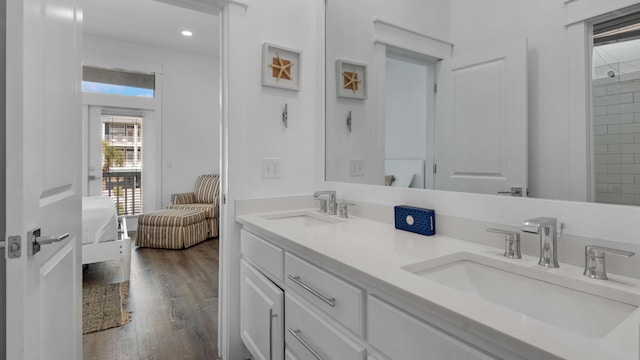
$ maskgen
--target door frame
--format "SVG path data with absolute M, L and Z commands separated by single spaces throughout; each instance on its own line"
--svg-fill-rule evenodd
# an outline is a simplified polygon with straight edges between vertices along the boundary
M 426 140 L 424 153 L 421 155 L 424 166 L 423 177 L 423 182 L 419 188 L 428 189 L 434 189 L 435 175 L 433 171 L 435 162 L 435 108 L 436 100 L 437 70 L 440 59 L 413 52 L 408 50 L 399 49 L 395 47 L 385 46 L 385 80 L 386 78 L 386 59 L 391 59 L 424 67 L 426 71 L 426 76 L 425 81 L 427 85 L 425 97 L 426 107 L 426 112 L 424 120 L 426 125 L 424 137 Z M 386 118 L 386 94 L 385 96 L 384 103 L 385 116 L 382 116 L 383 124 L 380 125 L 384 135 L 376 138 L 383 138 L 383 159 L 387 160 L 384 148 L 386 148 L 387 142 L 387 136 L 385 128 L 387 122 Z M 383 81 L 377 85 L 386 90 L 386 81 Z M 378 110 L 380 109 L 380 105 L 378 105 Z

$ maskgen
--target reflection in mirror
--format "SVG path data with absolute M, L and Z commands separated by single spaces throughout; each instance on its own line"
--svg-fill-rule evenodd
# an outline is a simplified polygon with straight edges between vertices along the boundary
M 629 1 L 615 0 L 606 3 L 609 11 L 619 9 L 606 15 L 594 0 L 554 1 L 522 0 L 488 0 L 480 2 L 469 0 L 400 0 L 392 2 L 380 0 L 326 0 L 326 179 L 330 181 L 418 187 L 493 194 L 520 195 L 552 199 L 640 204 L 640 193 L 624 198 L 617 193 L 640 190 L 640 152 L 631 154 L 640 143 L 640 135 L 624 135 L 618 131 L 640 122 L 640 90 L 623 98 L 630 103 L 609 103 L 621 98 L 610 86 L 625 85 L 621 69 L 640 66 L 629 59 L 599 61 L 594 53 L 594 83 L 605 82 L 607 90 L 586 89 L 591 79 L 576 80 L 574 66 L 591 66 L 591 59 L 575 58 L 586 52 L 571 50 L 594 45 L 586 36 L 594 25 L 629 13 Z M 366 99 L 337 97 L 336 59 L 366 64 Z M 507 74 L 513 67 L 490 55 L 490 50 L 505 48 L 510 43 L 522 58 L 524 67 L 513 75 Z M 573 94 L 587 94 L 592 91 L 594 95 L 604 94 L 603 99 L 593 99 L 593 128 L 589 111 L 570 106 L 576 98 Z M 598 79 L 603 65 L 616 68 L 617 85 L 611 78 Z M 426 66 L 427 81 L 422 74 L 407 75 L 406 67 Z M 424 174 L 424 179 L 401 175 L 395 181 L 396 173 Z M 468 83 L 484 84 L 473 91 L 466 87 Z M 511 145 L 519 145 L 523 152 L 516 156 Z M 446 71 L 451 80 L 448 85 L 441 80 Z M 511 99 L 517 90 L 524 101 Z M 513 172 L 512 164 L 520 164 L 523 168 Z M 490 179 L 503 181 L 498 185 L 489 185 Z M 437 93 L 433 92 L 430 81 L 437 83 Z M 351 132 L 345 127 L 349 114 Z M 516 117 L 522 123 L 514 130 Z M 581 13 L 570 12 L 572 6 Z M 618 107 L 631 113 L 622 114 Z M 509 177 L 513 173 L 522 178 Z
M 390 186 L 420 188 L 433 188 L 433 176 L 425 177 L 425 169 L 433 169 L 433 96 L 435 63 L 420 57 L 395 53 L 387 48 L 385 66 L 384 93 L 385 123 L 384 139 L 385 151 L 385 178 Z
M 593 70 L 593 102 L 594 120 L 593 124 L 595 181 L 595 202 L 640 205 L 640 38 L 640 13 L 636 12 L 625 16 L 616 18 L 594 25 Z

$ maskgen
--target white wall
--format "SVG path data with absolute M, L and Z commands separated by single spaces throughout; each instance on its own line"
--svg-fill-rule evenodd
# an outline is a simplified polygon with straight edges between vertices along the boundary
M 84 61 L 88 63 L 100 62 L 101 59 L 121 59 L 127 61 L 160 65 L 162 69 L 161 120 L 162 124 L 160 146 L 161 152 L 154 155 L 161 157 L 161 204 L 155 206 L 163 208 L 170 204 L 171 193 L 193 191 L 197 175 L 220 172 L 220 126 L 219 59 L 200 55 L 183 53 L 160 48 L 86 35 L 84 39 Z
M 306 193 L 312 192 L 315 180 L 321 177 L 316 168 L 316 135 L 324 127 L 317 122 L 318 111 L 322 112 L 323 106 L 317 103 L 318 96 L 322 97 L 323 77 L 323 61 L 318 63 L 318 54 L 323 48 L 322 33 L 317 32 L 322 20 L 323 1 L 273 0 L 269 1 L 251 1 L 246 8 L 236 1 L 226 5 L 222 19 L 223 45 L 222 67 L 223 71 L 223 156 L 228 160 L 223 166 L 222 191 L 227 199 L 221 210 L 221 299 L 221 357 L 228 359 L 247 358 L 240 340 L 239 325 L 239 264 L 240 254 L 239 241 L 240 227 L 235 221 L 235 200 L 240 199 Z M 301 91 L 262 87 L 261 80 L 262 45 L 267 42 L 302 51 Z M 280 158 L 281 179 L 261 179 L 261 158 Z M 288 129 L 283 126 L 281 116 L 284 104 L 288 104 Z

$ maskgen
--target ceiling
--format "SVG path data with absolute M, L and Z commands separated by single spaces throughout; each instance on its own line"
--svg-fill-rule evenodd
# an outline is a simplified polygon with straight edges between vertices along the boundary
M 160 0 L 164 2 L 150 0 L 84 0 L 84 33 L 102 37 L 159 47 L 176 51 L 193 53 L 209 56 L 219 57 L 219 16 L 211 14 L 217 12 L 217 7 L 212 3 L 208 7 L 204 1 L 174 0 Z M 181 35 L 181 30 L 190 30 L 194 35 L 188 38 Z M 173 1 L 180 4 L 180 7 L 164 3 Z M 191 10 L 184 7 L 196 8 L 200 11 Z M 188 6 L 190 3 L 198 6 Z

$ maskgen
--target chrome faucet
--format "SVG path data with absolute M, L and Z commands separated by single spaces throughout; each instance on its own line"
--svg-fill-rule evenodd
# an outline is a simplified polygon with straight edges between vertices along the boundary
M 312 195 L 316 198 L 320 197 L 322 195 L 328 195 L 329 199 L 327 210 L 327 214 L 330 215 L 336 215 L 337 213 L 336 191 L 327 190 L 325 191 L 317 191 Z
M 604 280 L 608 279 L 605 266 L 605 253 L 628 257 L 635 255 L 633 252 L 610 248 L 592 245 L 587 245 L 585 248 L 585 267 L 583 275 L 591 278 Z
M 530 233 L 540 234 L 540 255 L 538 265 L 551 268 L 558 268 L 559 266 L 557 255 L 557 220 L 554 218 L 544 217 L 540 217 L 524 221 L 522 225 L 522 231 Z

